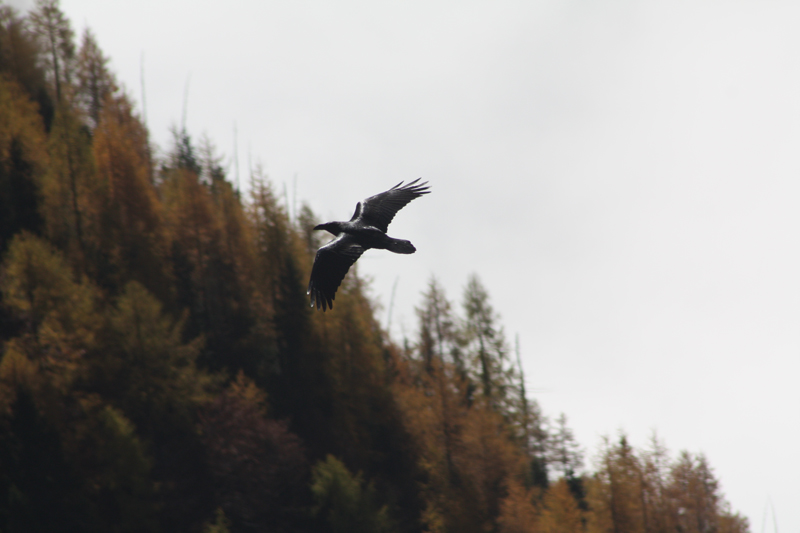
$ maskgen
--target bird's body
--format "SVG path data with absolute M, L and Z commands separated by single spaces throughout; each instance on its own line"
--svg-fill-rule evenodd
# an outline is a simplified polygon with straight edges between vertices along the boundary
M 389 225 L 396 213 L 412 200 L 430 191 L 425 182 L 416 186 L 418 179 L 401 188 L 402 182 L 389 190 L 371 197 L 357 204 L 356 209 L 350 221 L 338 221 L 317 225 L 314 230 L 326 230 L 337 237 L 319 249 L 315 258 L 308 289 L 311 299 L 311 305 L 321 309 L 331 308 L 336 291 L 350 267 L 368 248 L 385 249 L 395 253 L 412 254 L 417 250 L 409 241 L 390 237 L 386 233 Z

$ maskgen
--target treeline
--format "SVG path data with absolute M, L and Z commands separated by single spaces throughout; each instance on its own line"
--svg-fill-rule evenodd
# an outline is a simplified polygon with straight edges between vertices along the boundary
M 420 300 L 418 334 L 398 347 L 381 328 L 357 272 L 351 272 L 338 293 L 334 312 L 312 312 L 304 290 L 319 237 L 311 229 L 318 222 L 308 206 L 291 218 L 265 175 L 254 172 L 246 198 L 228 182 L 222 160 L 208 140 L 195 144 L 186 131 L 175 130 L 173 147 L 156 158 L 145 127 L 89 30 L 78 41 L 56 0 L 40 0 L 26 17 L 0 3 L 0 409 L 0 532 L 112 531 L 545 532 L 746 532 L 747 521 L 729 510 L 705 457 L 684 453 L 673 459 L 656 439 L 648 450 L 633 450 L 624 436 L 605 444 L 593 469 L 584 469 L 582 454 L 563 416 L 551 423 L 526 394 L 519 354 L 510 348 L 486 290 L 476 275 L 468 280 L 459 312 L 433 277 Z

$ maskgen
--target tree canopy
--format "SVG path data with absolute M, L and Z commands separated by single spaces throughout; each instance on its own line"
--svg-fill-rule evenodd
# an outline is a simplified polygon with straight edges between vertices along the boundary
M 310 230 L 319 221 L 306 205 L 292 218 L 269 178 L 256 168 L 246 192 L 233 186 L 211 141 L 175 129 L 173 145 L 156 151 L 130 97 L 120 88 L 94 35 L 88 29 L 78 42 L 57 0 L 40 0 L 26 17 L 0 4 L 0 532 L 124 531 L 249 532 L 263 531 L 504 532 L 696 532 L 744 533 L 748 522 L 730 510 L 706 457 L 684 451 L 673 458 L 656 438 L 649 449 L 633 449 L 625 436 L 606 442 L 590 468 L 563 415 L 551 420 L 527 393 L 517 344 L 516 359 L 486 287 L 475 273 L 466 282 L 460 305 L 450 301 L 435 276 L 420 292 L 417 332 L 397 343 L 380 325 L 357 268 L 349 273 L 338 292 L 335 312 L 311 313 L 305 290 L 319 237 Z

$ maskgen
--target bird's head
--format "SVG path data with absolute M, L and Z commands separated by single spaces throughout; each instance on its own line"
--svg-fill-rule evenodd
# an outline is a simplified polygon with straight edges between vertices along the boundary
M 340 231 L 339 226 L 337 222 L 328 222 L 330 223 L 319 224 L 312 229 L 317 230 L 325 230 L 334 235 L 339 235 Z

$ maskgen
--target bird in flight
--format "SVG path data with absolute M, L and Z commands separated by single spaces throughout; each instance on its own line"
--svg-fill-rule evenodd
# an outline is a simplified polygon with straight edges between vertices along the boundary
M 334 240 L 323 246 L 317 252 L 312 269 L 308 290 L 311 300 L 311 306 L 321 307 L 323 311 L 332 307 L 336 292 L 349 269 L 364 252 L 370 248 L 383 249 L 402 254 L 413 254 L 417 249 L 407 240 L 395 239 L 386 234 L 389 225 L 398 211 L 414 199 L 430 192 L 427 182 L 417 184 L 417 179 L 402 187 L 403 181 L 388 190 L 370 197 L 358 203 L 351 219 L 344 222 L 336 221 L 318 225 L 314 229 L 327 231 L 336 236 Z

